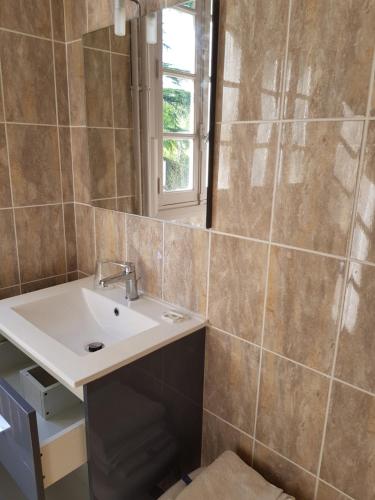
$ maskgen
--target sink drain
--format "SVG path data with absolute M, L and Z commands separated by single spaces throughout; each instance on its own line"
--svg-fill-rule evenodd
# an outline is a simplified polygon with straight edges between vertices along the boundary
M 104 344 L 101 342 L 93 342 L 86 345 L 85 350 L 89 352 L 95 352 L 100 350 L 104 348 Z

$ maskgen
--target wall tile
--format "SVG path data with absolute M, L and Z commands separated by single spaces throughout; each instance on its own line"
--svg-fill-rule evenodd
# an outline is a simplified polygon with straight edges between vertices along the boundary
M 278 487 L 283 489 L 287 493 L 294 496 L 297 500 L 313 500 L 315 487 L 315 476 L 308 473 L 287 460 L 281 457 L 274 452 L 260 444 L 256 442 L 253 467 L 267 480 Z
M 95 223 L 96 245 L 96 256 L 97 260 L 112 260 L 122 262 L 126 261 L 125 240 L 125 215 L 119 212 L 100 209 L 95 209 Z
M 109 28 L 103 28 L 98 30 L 87 33 L 83 36 L 82 41 L 84 47 L 99 48 L 97 49 L 110 50 Z
M 0 122 L 3 122 L 4 120 L 4 116 L 3 101 L 3 97 L 2 82 L 2 78 L 0 78 Z
M 368 266 L 352 263 L 346 289 L 346 293 L 342 329 L 340 336 L 335 375 L 339 378 L 364 389 L 375 393 L 375 338 L 374 333 L 375 307 L 375 268 Z
M 369 122 L 367 141 L 365 150 L 364 169 L 360 181 L 360 190 L 357 209 L 352 250 L 352 256 L 361 260 L 366 260 L 371 262 L 375 262 L 375 173 L 375 122 Z
M 91 175 L 88 155 L 87 134 L 87 128 L 71 128 L 72 155 L 74 187 L 75 201 L 83 203 L 91 203 Z
M 209 329 L 206 336 L 205 384 L 204 389 L 204 407 L 208 410 L 217 415 L 252 436 L 254 429 L 256 397 L 258 377 L 259 359 L 260 352 L 258 348 L 241 340 L 213 329 Z
M 51 0 L 52 15 L 52 19 L 53 35 L 54 40 L 65 41 L 65 21 L 64 4 L 64 0 Z
M 111 210 L 116 210 L 123 211 L 118 208 L 117 199 L 118 198 L 108 198 L 110 199 L 92 200 L 92 204 L 94 207 L 106 209 Z
M 93 199 L 98 198 L 107 198 L 116 196 L 116 177 L 114 151 L 114 134 L 113 130 L 107 129 L 88 128 L 88 141 L 91 181 L 91 195 Z
M 136 188 L 135 184 L 136 182 L 136 176 L 133 146 L 133 132 L 132 128 L 127 130 L 115 130 L 115 144 L 116 166 L 117 192 L 118 196 L 122 196 L 135 194 Z
M 212 234 L 211 251 L 209 305 L 209 318 L 212 325 L 250 341 L 260 343 L 263 311 L 266 276 L 267 246 L 263 244 L 228 236 Z
M 262 239 L 268 239 L 269 235 L 276 158 L 277 136 L 277 126 L 270 123 L 262 124 L 248 124 L 222 125 L 217 127 L 216 146 L 216 166 L 214 170 L 213 219 L 213 227 L 219 231 Z
M 67 282 L 70 282 L 75 281 L 79 279 L 79 276 L 77 271 L 73 271 L 75 272 L 68 273 L 67 276 Z
M 113 3 L 109 0 L 87 0 L 88 12 L 88 32 L 95 30 L 99 28 L 113 24 Z
M 71 41 L 79 39 L 83 33 L 85 33 L 88 31 L 87 26 L 87 21 L 86 0 L 64 0 L 65 4 L 66 26 L 66 41 Z
M 322 478 L 337 488 L 353 497 L 363 500 L 372 500 L 374 496 L 375 456 L 375 397 L 339 383 L 334 383 L 332 398 L 324 449 L 321 473 Z
M 114 34 L 114 27 L 110 25 L 110 43 L 111 51 L 114 52 L 129 55 L 131 54 L 131 29 L 130 22 L 126 22 L 126 37 L 119 37 Z
M 127 260 L 136 262 L 137 273 L 141 278 L 141 288 L 148 293 L 154 296 L 161 297 L 162 293 L 163 235 L 163 223 L 151 219 L 127 216 L 127 242 L 128 247 Z
M 217 119 L 224 122 L 233 121 L 260 120 L 274 119 L 279 116 L 281 95 L 283 62 L 285 50 L 288 12 L 288 3 L 281 0 L 271 0 L 267 2 L 260 0 L 238 0 L 234 9 L 230 1 L 224 1 L 221 5 L 221 34 L 219 44 L 219 63 L 218 72 L 219 78 L 217 102 Z
M 284 356 L 321 371 L 329 373 L 331 369 L 339 318 L 339 309 L 344 276 L 344 262 L 329 258 L 291 250 L 273 247 L 271 253 L 268 296 L 267 304 L 264 343 L 265 347 Z
M 111 54 L 112 64 L 112 74 L 113 96 L 114 122 L 114 127 L 131 128 L 133 123 L 132 118 L 132 108 L 130 87 L 131 85 L 131 71 L 129 57 L 115 54 Z
M 273 234 L 273 240 L 295 246 L 341 255 L 345 254 L 352 212 L 354 192 L 360 152 L 363 126 L 362 122 L 315 122 L 309 123 L 297 122 L 284 125 L 282 144 L 282 159 L 276 195 Z
M 208 465 L 214 461 L 217 457 L 227 450 L 233 451 L 243 460 L 249 465 L 251 465 L 253 441 L 251 437 L 219 419 L 215 416 L 205 411 L 203 415 L 203 436 L 202 465 Z
M 164 268 L 164 299 L 169 302 L 185 307 L 200 314 L 204 315 L 206 310 L 208 251 L 208 232 L 203 230 L 194 229 L 187 227 L 179 226 L 172 224 L 165 224 L 164 259 L 165 259 Z
M 134 196 L 130 197 L 121 197 L 117 198 L 117 204 L 118 210 L 126 213 L 133 214 L 138 214 L 139 212 L 136 198 Z
M 84 53 L 85 80 L 86 100 L 87 124 L 90 126 L 104 126 L 109 127 L 113 125 L 112 112 L 112 98 L 111 83 L 110 60 L 110 54 L 106 52 L 85 48 Z M 125 86 L 125 82 L 121 82 L 121 86 Z
M 52 42 L 8 32 L 0 31 L 0 54 L 2 62 L 3 89 L 6 106 L 6 120 L 27 123 L 35 123 L 56 124 L 55 95 L 53 65 Z
M 373 35 L 373 28 L 375 24 L 375 5 L 371 1 L 363 0 L 353 3 L 318 0 L 314 2 L 304 0 L 292 2 L 292 6 L 289 45 L 286 118 L 347 117 L 365 114 L 374 40 Z
M 70 115 L 71 125 L 86 125 L 86 115 L 85 76 L 84 65 L 83 48 L 80 40 L 78 41 L 67 45 L 68 73 L 68 83 L 70 107 Z
M 75 214 L 75 208 L 73 203 L 71 204 L 64 204 L 64 214 L 65 236 L 66 243 L 67 265 L 67 272 L 71 272 L 77 270 L 77 248 L 76 237 Z
M 2 289 L 0 289 L 0 300 L 6 299 L 9 298 L 16 296 L 20 294 L 20 285 L 19 287 L 18 285 L 13 287 Z
M 257 438 L 266 445 L 313 473 L 317 471 L 328 393 L 329 379 L 270 353 L 264 351 L 263 356 L 261 375 L 261 384 L 259 400 L 257 431 Z
M 31 282 L 30 283 L 22 284 L 21 287 L 22 294 L 33 292 L 42 289 L 62 284 L 66 282 L 66 276 L 65 274 L 63 275 L 44 279 Z
M 54 206 L 47 206 L 17 209 L 15 213 L 18 243 L 21 278 L 22 283 L 62 274 L 66 272 L 65 258 L 64 237 L 62 205 Z
M 49 0 L 1 0 L 1 5 L 0 26 L 12 30 L 39 36 L 50 38 L 51 34 L 50 13 Z
M 317 500 L 348 500 L 349 497 L 339 492 L 333 488 L 320 481 L 318 489 Z
M 59 127 L 60 155 L 60 160 L 62 181 L 63 201 L 68 202 L 74 201 L 73 173 L 72 166 L 72 153 L 71 149 L 70 128 L 64 127 Z
M 61 202 L 61 192 L 57 129 L 56 127 L 23 125 L 8 125 L 8 143 L 10 159 L 13 194 L 13 198 L 15 206 Z
M 10 185 L 9 172 L 8 158 L 6 142 L 5 129 L 4 125 L 0 125 L 0 208 L 9 207 L 12 205 Z
M 16 244 L 14 228 L 13 210 L 0 210 L 0 232 L 1 236 L 0 255 L 0 260 L 1 264 L 0 269 L 0 288 L 9 287 L 18 283 L 19 281 L 18 270 L 18 266 L 16 254 Z
M 77 248 L 78 270 L 89 275 L 95 273 L 95 250 L 94 227 L 94 210 L 92 207 L 85 205 L 75 204 L 76 216 L 77 238 Z
M 59 43 L 54 43 L 55 61 L 55 67 L 57 99 L 58 123 L 62 125 L 69 125 L 69 104 L 68 97 L 67 74 L 66 55 L 65 44 Z

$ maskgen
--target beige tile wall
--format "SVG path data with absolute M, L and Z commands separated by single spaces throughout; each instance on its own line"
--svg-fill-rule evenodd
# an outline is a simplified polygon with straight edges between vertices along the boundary
M 136 213 L 137 199 L 136 169 L 134 167 L 133 138 L 133 127 L 130 76 L 131 72 L 130 61 L 130 25 L 127 29 L 127 34 L 125 38 L 115 37 L 112 26 L 88 33 L 83 37 L 84 53 L 86 110 L 88 147 L 91 178 L 91 201 L 94 206 L 109 209 L 120 210 L 124 207 L 130 212 Z
M 3 298 L 65 281 L 74 277 L 77 269 L 76 240 L 69 120 L 68 93 L 66 71 L 66 55 L 64 9 L 63 0 L 1 0 L 0 5 L 0 212 L 0 259 L 1 263 L 0 280 L 0 296 Z
M 375 339 L 373 332 L 375 253 L 374 124 L 374 88 L 375 2 L 363 0 L 354 3 L 317 0 L 239 0 L 235 8 L 230 0 L 222 0 L 218 117 L 216 141 L 213 230 L 205 231 L 130 215 L 125 216 L 127 257 L 135 260 L 146 276 L 145 289 L 150 293 L 201 312 L 205 309 L 210 325 L 207 337 L 203 461 L 207 464 L 226 448 L 231 448 L 270 480 L 301 500 L 375 499 L 375 394 L 374 375 Z

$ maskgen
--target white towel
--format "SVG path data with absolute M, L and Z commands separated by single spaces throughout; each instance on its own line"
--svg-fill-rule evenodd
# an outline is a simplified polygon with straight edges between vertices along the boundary
M 293 500 L 293 497 L 286 494 L 280 489 L 266 481 L 263 477 L 250 467 L 245 464 L 236 454 L 230 451 L 226 451 L 221 455 L 210 465 L 190 484 L 178 495 L 176 500 L 282 500 Z

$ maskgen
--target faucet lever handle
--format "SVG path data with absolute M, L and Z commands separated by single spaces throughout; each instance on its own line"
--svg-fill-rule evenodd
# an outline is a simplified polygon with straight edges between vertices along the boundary
M 129 262 L 125 262 L 123 267 L 124 271 L 124 274 L 127 275 L 131 273 L 135 273 L 135 264 L 133 262 L 127 261 Z

